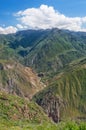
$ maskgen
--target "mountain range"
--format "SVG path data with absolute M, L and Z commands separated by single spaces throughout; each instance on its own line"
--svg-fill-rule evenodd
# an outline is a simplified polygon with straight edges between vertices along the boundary
M 54 122 L 56 123 L 68 120 L 82 121 L 86 121 L 86 32 L 74 32 L 66 30 L 62 30 L 55 28 L 51 29 L 43 30 L 28 30 L 20 31 L 14 34 L 3 35 L 2 33 L 0 36 L 0 103 L 1 101 L 0 109 L 0 113 L 3 126 L 5 121 L 10 120 L 10 123 L 14 122 L 14 124 L 19 123 L 20 119 L 23 126 L 23 120 L 27 126 L 28 121 L 30 123 L 38 124 L 44 123 L 44 126 L 47 123 L 51 124 L 54 129 L 58 128 L 52 123 Z M 12 115 L 14 109 L 15 113 Z

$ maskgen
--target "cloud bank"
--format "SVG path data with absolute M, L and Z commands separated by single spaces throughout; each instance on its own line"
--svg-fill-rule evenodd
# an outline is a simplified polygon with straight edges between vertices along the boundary
M 63 14 L 62 14 L 56 10 L 51 6 L 43 5 L 42 5 L 38 8 L 29 8 L 25 10 L 17 12 L 14 16 L 18 21 L 18 24 L 14 27 L 12 26 L 5 28 L 0 27 L 0 34 L 1 32 L 5 34 L 10 33 L 14 33 L 18 30 L 29 29 L 49 29 L 53 28 L 66 29 L 74 31 L 86 31 L 86 27 L 85 29 L 86 23 L 86 17 L 68 17 Z
M 17 32 L 18 29 L 17 28 L 12 26 L 9 26 L 5 28 L 1 27 L 0 28 L 0 34 L 8 34 Z
M 82 29 L 83 24 L 85 24 L 86 22 L 86 17 L 73 17 L 75 18 L 71 17 L 67 17 L 63 14 L 62 14 L 54 9 L 52 6 L 42 5 L 38 8 L 30 8 L 23 11 L 20 11 L 16 13 L 16 15 L 22 26 L 26 28 L 37 29 L 42 29 L 55 28 L 66 29 L 76 31 L 86 31 L 86 28 L 83 27 Z

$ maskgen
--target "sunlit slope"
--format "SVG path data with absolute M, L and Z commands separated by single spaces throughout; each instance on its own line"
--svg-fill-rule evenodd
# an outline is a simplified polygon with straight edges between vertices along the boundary
M 11 60 L 11 61 L 4 60 L 0 60 L 0 90 L 6 91 L 6 92 L 15 94 L 23 97 L 32 98 L 33 95 L 40 90 L 43 89 L 44 85 L 40 82 L 40 80 L 35 72 L 34 73 L 32 69 L 28 67 L 24 67 L 24 66 L 16 62 Z
M 0 35 L 0 59 L 8 59 L 12 58 L 16 59 L 20 62 L 26 66 L 32 67 L 34 69 L 38 72 L 48 73 L 50 76 L 52 72 L 55 73 L 64 68 L 65 66 L 73 61 L 86 56 L 86 33 L 80 32 L 73 32 L 66 30 L 61 30 L 54 28 L 55 29 L 39 30 L 26 30 L 18 32 L 14 34 L 6 35 Z
M 49 81 L 48 86 L 48 87 L 43 90 L 45 91 L 42 91 L 35 95 L 33 99 L 41 106 L 45 109 L 44 110 L 48 115 L 48 116 L 52 117 L 53 120 L 57 122 L 58 120 L 69 119 L 67 118 L 76 119 L 85 120 L 86 118 L 86 59 L 83 64 L 81 61 L 81 63 L 67 69 L 61 73 L 59 74 Z M 59 116 L 58 114 L 59 111 Z
M 46 124 L 51 123 L 51 125 L 53 125 L 49 119 L 44 113 L 43 111 L 36 103 L 26 100 L 25 99 L 15 95 L 15 96 L 11 94 L 8 94 L 5 92 L 0 91 L 0 130 L 10 130 L 8 129 L 13 130 L 18 130 L 23 129 L 21 130 L 26 130 L 25 128 L 29 129 L 30 130 L 34 129 L 37 126 L 35 125 L 39 126 L 42 125 L 47 122 L 48 123 Z

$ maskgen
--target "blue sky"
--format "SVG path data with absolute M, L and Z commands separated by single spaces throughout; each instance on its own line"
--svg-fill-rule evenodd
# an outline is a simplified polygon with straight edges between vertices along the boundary
M 46 28 L 59 27 L 59 28 L 63 28 L 66 29 L 66 28 L 70 30 L 74 30 L 74 26 L 75 26 L 75 30 L 77 31 L 77 30 L 81 30 L 79 28 L 81 28 L 81 29 L 84 28 L 82 31 L 84 31 L 86 26 L 86 0 L 72 0 L 70 1 L 70 0 L 0 0 L 0 31 L 3 32 L 5 28 L 7 28 L 8 27 L 8 30 L 9 30 L 9 26 L 11 26 L 12 29 L 13 29 L 12 27 L 17 28 L 18 31 L 19 29 L 28 29 L 28 28 L 40 28 L 42 26 L 43 23 L 43 27 L 42 28 L 46 29 Z M 42 17 L 38 17 L 37 14 L 33 13 L 33 11 L 35 11 L 35 10 L 32 10 L 32 12 L 29 9 L 33 8 L 33 9 L 36 9 L 37 12 L 38 12 L 38 14 L 42 14 L 44 18 L 44 19 Z M 78 26 L 76 27 L 76 25 L 72 25 L 73 23 L 71 23 L 70 22 L 68 23 L 69 20 L 67 19 L 70 18 L 70 21 L 71 21 L 71 18 L 81 18 L 77 20 L 76 19 L 72 19 L 74 23 L 75 22 L 75 24 L 78 24 Z M 37 24 L 34 25 L 35 20 L 36 22 L 38 22 L 36 18 L 40 18 L 40 20 L 44 20 L 39 23 L 38 23 L 40 26 L 38 26 Z M 51 11 L 51 16 L 48 14 L 49 12 L 47 12 L 47 9 L 49 11 L 49 7 L 51 7 L 52 5 L 53 9 L 50 10 Z M 70 24 L 73 26 L 73 29 L 72 29 L 72 27 L 71 28 L 67 27 L 69 25 L 70 26 Z M 47 17 L 45 17 L 43 13 L 45 12 L 43 10 L 45 10 L 46 11 L 46 13 L 45 13 Z M 43 6 L 42 10 L 41 10 L 42 12 L 40 13 L 40 9 L 41 9 L 42 5 L 45 5 L 45 6 Z M 61 25 L 59 26 L 59 24 L 60 22 L 59 19 L 61 20 L 62 27 Z M 63 24 L 66 18 L 66 23 L 65 23 L 65 26 L 63 26 Z M 25 14 L 24 14 L 24 11 L 26 11 L 26 9 L 28 9 L 28 11 L 27 12 L 25 12 Z M 21 12 L 22 14 L 18 14 L 19 11 L 23 11 Z M 57 21 L 56 20 L 53 20 L 53 18 L 55 19 L 55 15 L 57 19 Z M 47 25 L 47 21 L 49 22 L 49 26 Z M 31 16 L 31 14 L 34 15 L 34 18 Z M 63 16 L 62 15 L 64 15 L 65 17 L 63 18 Z M 20 25 L 20 26 L 17 26 L 17 25 Z M 55 12 L 53 12 L 54 10 Z M 28 15 L 30 13 L 30 15 Z M 35 19 L 34 21 L 33 19 Z M 81 24 L 80 22 L 82 22 Z M 27 25 L 26 23 L 28 23 Z M 32 23 L 31 23 L 32 20 Z

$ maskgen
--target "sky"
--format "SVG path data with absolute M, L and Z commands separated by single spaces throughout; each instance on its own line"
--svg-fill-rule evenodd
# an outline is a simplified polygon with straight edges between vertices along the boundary
M 86 0 L 48 0 L 0 0 L 0 34 L 2 34 L 15 33 L 16 31 L 28 29 L 46 29 L 55 28 L 66 29 L 76 31 L 85 31 L 86 33 Z

